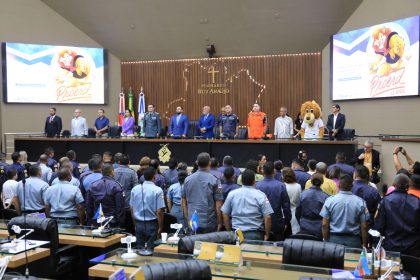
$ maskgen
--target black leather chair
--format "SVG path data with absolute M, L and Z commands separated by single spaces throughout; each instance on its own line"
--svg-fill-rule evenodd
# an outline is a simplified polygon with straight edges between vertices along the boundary
M 241 127 L 239 127 L 238 132 L 237 138 L 240 139 L 247 139 L 247 127 L 245 126 Z
M 148 264 L 142 267 L 144 272 L 145 279 L 162 280 L 203 280 L 212 279 L 211 270 L 207 261 L 199 260 L 184 260 L 186 261 L 170 262 Z
M 302 233 L 299 233 L 292 235 L 287 238 L 292 239 L 310 240 L 317 241 L 322 241 L 322 238 L 318 237 L 314 235 Z
M 415 257 L 407 255 L 403 255 L 402 253 L 401 258 L 401 262 L 403 266 L 404 271 L 406 271 L 410 273 L 413 277 L 417 277 L 417 279 L 420 279 L 420 258 Z
M 8 231 L 10 235 L 17 235 L 12 229 L 12 225 L 17 225 L 23 228 L 34 229 L 34 232 L 27 237 L 33 240 L 49 241 L 50 243 L 45 246 L 50 249 L 49 267 L 42 267 L 41 272 L 43 277 L 58 277 L 61 275 L 69 275 L 77 266 L 76 258 L 70 256 L 66 256 L 62 253 L 65 252 L 59 248 L 58 228 L 57 223 L 54 219 L 33 217 L 26 217 L 26 225 L 23 216 L 19 216 L 10 220 L 8 224 Z M 25 230 L 22 235 L 26 233 Z
M 16 211 L 17 210 L 11 209 L 3 209 L 1 210 L 0 211 L 0 219 L 6 220 L 10 220 L 15 217 L 17 217 L 19 216 Z
M 70 130 L 66 130 L 62 131 L 62 137 L 67 138 L 68 138 L 72 135 L 71 134 Z
M 121 136 L 122 128 L 123 127 L 117 126 L 110 126 L 108 129 L 108 137 L 115 138 L 119 138 Z
M 178 222 L 176 217 L 168 213 L 164 213 L 163 226 L 162 232 L 173 233 L 177 232 L 176 231 L 176 230 L 171 228 L 170 225 Z
M 283 263 L 288 264 L 319 267 L 340 269 L 344 269 L 344 261 L 345 247 L 340 244 L 308 240 L 294 239 L 286 239 L 283 244 Z
M 86 137 L 90 138 L 94 138 L 96 137 L 96 133 L 94 129 L 93 128 L 89 128 L 88 131 L 88 136 Z
M 355 136 L 355 129 L 343 129 L 343 140 L 353 140 Z
M 187 138 L 193 139 L 194 137 L 198 135 L 198 131 L 197 127 L 198 125 L 198 121 L 196 120 L 191 120 L 190 122 L 189 120 L 189 125 L 187 133 Z
M 195 241 L 199 241 L 216 243 L 221 244 L 236 244 L 236 235 L 234 232 L 230 232 L 224 231 L 226 232 L 216 232 L 204 234 L 200 234 L 188 236 L 186 236 L 180 239 L 178 245 L 178 253 L 185 254 L 193 254 L 194 245 Z

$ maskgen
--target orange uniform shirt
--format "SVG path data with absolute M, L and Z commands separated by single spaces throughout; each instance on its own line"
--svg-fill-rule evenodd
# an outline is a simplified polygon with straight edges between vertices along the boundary
M 259 139 L 263 137 L 266 130 L 267 122 L 267 117 L 265 113 L 261 112 L 255 113 L 257 112 L 250 112 L 248 115 L 247 125 L 248 127 L 248 138 L 251 139 Z

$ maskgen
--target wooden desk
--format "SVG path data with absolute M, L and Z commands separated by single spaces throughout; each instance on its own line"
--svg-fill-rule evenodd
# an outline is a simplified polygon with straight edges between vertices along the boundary
M 50 254 L 50 249 L 44 248 L 37 248 L 35 249 L 27 251 L 28 261 L 30 263 L 49 256 Z M 25 264 L 26 260 L 25 254 L 24 252 L 12 256 L 12 257 L 9 262 L 8 267 L 9 268 L 16 268 L 21 266 Z M 10 256 L 12 255 L 1 254 L 0 256 L 2 257 L 6 256 Z
M 74 245 L 86 247 L 105 248 L 120 242 L 121 238 L 126 235 L 120 234 L 115 234 L 105 238 L 96 238 L 85 236 L 68 235 L 64 234 L 59 234 L 59 243 L 62 245 Z M 7 230 L 0 230 L 0 238 L 7 238 L 9 235 Z
M 119 243 L 122 237 L 126 236 L 122 234 L 115 234 L 105 238 L 96 238 L 86 236 L 82 236 L 70 235 L 59 234 L 59 243 L 63 245 L 74 245 L 86 247 L 105 248 L 106 248 L 112 245 Z

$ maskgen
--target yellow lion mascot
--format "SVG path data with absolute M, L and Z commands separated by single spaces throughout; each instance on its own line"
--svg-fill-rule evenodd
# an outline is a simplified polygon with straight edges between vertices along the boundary
M 324 135 L 324 126 L 323 122 L 321 118 L 322 114 L 320 106 L 314 101 L 308 101 L 303 103 L 300 110 L 303 121 L 301 128 L 300 134 L 303 139 L 322 139 Z

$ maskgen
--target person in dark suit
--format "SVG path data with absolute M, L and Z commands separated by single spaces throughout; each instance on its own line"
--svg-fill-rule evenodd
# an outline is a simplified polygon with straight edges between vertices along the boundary
M 44 132 L 46 137 L 59 137 L 62 129 L 62 121 L 60 117 L 56 115 L 56 108 L 52 107 L 51 109 L 50 107 L 50 115 L 46 119 Z
M 358 149 L 356 153 L 351 162 L 354 165 L 363 165 L 367 167 L 369 169 L 370 173 L 373 171 L 378 171 L 380 168 L 380 153 L 374 149 L 373 148 L 373 141 L 369 140 L 367 140 L 364 144 L 364 148 Z
M 203 109 L 203 113 L 200 118 L 199 121 L 197 128 L 198 129 L 200 133 L 199 135 L 204 138 L 214 138 L 214 134 L 213 130 L 215 125 L 215 119 L 214 115 L 210 114 L 210 107 L 208 106 L 204 106 Z
M 181 138 L 179 137 L 186 138 L 187 136 L 188 129 L 189 123 L 189 121 L 187 116 L 183 114 L 183 110 L 181 106 L 176 107 L 176 114 L 171 117 L 170 123 L 168 131 L 170 136 L 176 138 Z
M 332 113 L 328 117 L 327 125 L 326 125 L 329 132 L 329 136 L 331 140 L 336 139 L 343 139 L 344 137 L 344 129 L 346 121 L 345 115 L 341 113 L 340 112 L 341 107 L 337 104 L 334 104 L 332 108 Z

